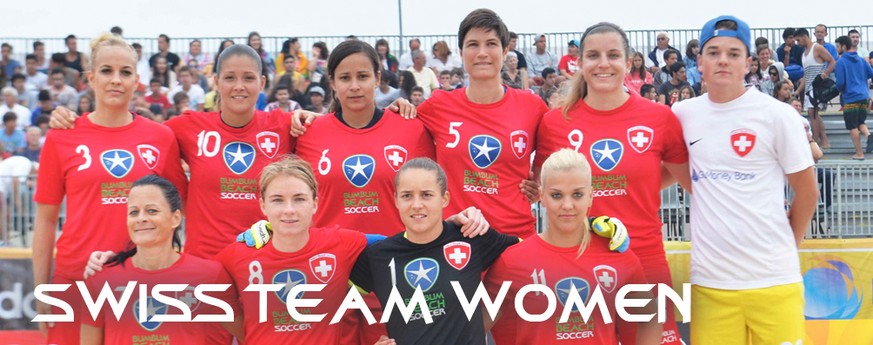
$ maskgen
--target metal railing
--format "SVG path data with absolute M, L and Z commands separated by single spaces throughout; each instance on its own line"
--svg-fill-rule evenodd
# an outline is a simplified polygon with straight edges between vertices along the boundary
M 684 55 L 687 42 L 699 36 L 699 29 L 654 29 L 650 30 L 627 30 L 630 47 L 647 55 L 655 46 L 657 34 L 664 31 L 670 39 L 670 44 Z M 399 56 L 401 52 L 408 52 L 408 41 L 413 38 L 420 39 L 422 49 L 429 50 L 436 41 L 446 41 L 453 52 L 457 52 L 457 34 L 433 34 L 431 35 L 375 35 L 357 36 L 358 39 L 374 44 L 379 39 L 387 39 L 393 53 Z M 9 43 L 13 48 L 13 58 L 19 60 L 23 66 L 25 54 L 32 52 L 32 42 L 41 40 L 45 45 L 47 55 L 56 52 L 67 52 L 64 37 L 27 38 L 21 37 L 0 37 L 0 42 Z M 188 52 L 190 42 L 195 39 L 201 40 L 203 51 L 213 56 L 218 50 L 221 40 L 230 39 L 237 43 L 246 43 L 246 36 L 235 37 L 171 37 L 170 50 L 181 57 Z M 857 26 L 839 26 L 829 27 L 827 41 L 832 42 L 841 35 L 847 35 L 849 30 L 856 29 L 861 33 L 861 46 L 873 49 L 873 25 L 859 25 Z M 559 57 L 566 54 L 567 44 L 571 39 L 580 39 L 582 32 L 561 32 L 559 33 L 546 33 L 549 51 Z M 314 42 L 323 41 L 331 49 L 344 40 L 345 36 L 302 36 L 298 36 L 303 52 L 308 52 Z M 768 38 L 771 48 L 776 49 L 782 42 L 782 33 L 785 28 L 755 28 L 751 30 L 752 38 L 763 37 Z M 281 50 L 282 43 L 292 36 L 262 36 L 263 47 L 275 57 Z M 158 51 L 157 38 L 127 37 L 129 43 L 140 43 L 143 47 L 143 55 L 147 58 Z M 517 50 L 527 54 L 532 50 L 536 34 L 532 33 L 519 34 Z M 82 37 L 78 39 L 79 51 L 86 51 L 90 38 Z M 813 32 L 814 27 L 810 26 L 808 31 Z

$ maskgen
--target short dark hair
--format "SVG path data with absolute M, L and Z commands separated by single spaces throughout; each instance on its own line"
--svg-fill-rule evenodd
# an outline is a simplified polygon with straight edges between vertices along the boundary
M 189 96 L 184 92 L 178 92 L 173 96 L 173 100 L 174 104 L 178 104 L 181 103 L 186 100 L 190 100 Z
M 142 48 L 142 45 L 139 43 L 134 43 L 130 45 L 135 49 L 139 49 Z
M 483 29 L 487 32 L 493 31 L 498 38 L 501 44 L 501 48 L 505 48 L 509 42 L 509 31 L 500 17 L 492 10 L 483 8 L 474 10 L 468 14 L 459 26 L 458 37 L 458 45 L 459 49 L 463 49 L 463 43 L 466 36 L 469 31 L 475 28 Z
M 796 30 L 795 29 L 794 35 L 795 37 L 802 36 L 809 37 L 809 31 L 805 28 L 800 28 Z
M 1 46 L 0 44 L 0 47 L 5 48 L 7 48 L 8 47 L 12 52 L 13 48 L 9 43 L 4 42 L 4 44 L 3 42 Z
M 36 47 L 44 46 L 44 43 L 41 41 L 34 41 L 32 45 L 33 49 L 35 50 L 38 48 Z
M 149 82 L 149 85 L 157 83 L 158 84 L 162 84 L 161 80 L 156 78 L 152 78 Z
M 66 60 L 65 54 L 63 53 L 53 53 L 51 56 L 50 60 L 55 63 L 64 64 L 65 64 Z
M 14 83 L 17 79 L 25 80 L 27 79 L 25 75 L 21 73 L 14 73 L 11 78 L 11 82 Z
M 9 111 L 3 115 L 3 123 L 6 123 L 12 121 L 17 121 L 17 116 L 15 112 Z
M 643 84 L 640 89 L 640 94 L 643 95 L 651 91 L 656 91 L 656 88 L 651 84 Z
M 442 70 L 444 71 L 441 71 L 439 75 L 440 77 L 444 75 L 448 75 L 451 76 L 451 71 L 447 70 Z
M 38 59 L 36 55 L 34 54 L 27 54 L 25 57 L 26 62 L 28 60 L 30 60 L 37 61 Z
M 50 90 L 40 90 L 37 97 L 38 101 L 50 101 L 51 99 L 51 95 L 49 91 Z
M 162 38 L 164 38 L 168 44 L 169 42 L 170 44 L 170 37 L 165 34 L 159 34 L 159 39 Z
M 518 36 L 515 32 L 511 31 L 509 31 L 509 38 L 512 39 L 517 39 L 518 37 Z
M 668 49 L 663 53 L 663 57 L 665 61 L 669 59 L 670 55 L 676 55 L 678 60 L 679 53 L 677 50 L 673 49 Z
M 66 78 L 66 71 L 62 68 L 54 68 L 53 70 L 52 68 L 50 75 L 59 74 L 61 74 L 65 76 Z
M 551 74 L 555 74 L 556 72 L 556 70 L 550 67 L 545 67 L 541 73 L 542 78 L 546 78 Z
M 790 27 L 788 28 L 787 28 L 783 31 L 782 38 L 785 39 L 790 36 L 794 36 L 796 31 L 796 29 Z
M 76 36 L 72 34 L 71 34 L 65 37 L 65 43 L 66 43 L 70 40 L 72 39 L 76 39 Z
M 110 33 L 114 34 L 121 35 L 123 31 L 121 27 L 117 26 L 113 26 L 110 30 Z
M 755 39 L 755 46 L 757 47 L 763 44 L 765 45 L 769 45 L 769 40 L 765 37 L 759 37 Z
M 410 94 L 417 91 L 423 93 L 424 93 L 424 89 L 420 86 L 414 86 L 411 90 Z
M 849 35 L 854 33 L 859 35 L 860 37 L 860 32 L 856 29 L 852 29 L 848 31 L 848 33 Z
M 190 67 L 186 65 L 180 67 L 177 73 L 177 75 L 179 75 L 183 72 L 190 73 L 188 74 L 193 74 L 192 71 L 191 67 Z
M 49 115 L 43 114 L 42 114 L 37 117 L 34 125 L 38 127 L 39 126 L 43 124 L 49 125 L 48 124 L 50 123 L 50 119 Z
M 677 61 L 676 63 L 672 64 L 669 68 L 671 75 L 674 75 L 679 72 L 682 68 L 686 68 L 685 64 L 681 61 Z
M 852 48 L 852 44 L 851 40 L 848 36 L 844 35 L 839 37 L 834 42 L 838 45 L 842 45 L 846 47 L 848 49 Z

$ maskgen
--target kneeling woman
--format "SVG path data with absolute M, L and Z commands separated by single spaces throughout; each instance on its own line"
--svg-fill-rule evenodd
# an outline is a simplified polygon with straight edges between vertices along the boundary
M 540 197 L 547 214 L 547 228 L 542 234 L 530 237 L 524 242 L 505 251 L 490 269 L 485 282 L 493 297 L 504 281 L 512 282 L 499 317 L 491 331 L 497 344 L 617 344 L 616 323 L 620 329 L 624 323 L 618 320 L 614 304 L 616 294 L 623 285 L 647 282 L 639 260 L 631 251 L 621 253 L 609 251 L 608 238 L 590 235 L 588 214 L 592 199 L 591 169 L 584 155 L 569 149 L 561 149 L 550 156 L 542 165 Z M 542 322 L 528 322 L 517 315 L 513 304 L 520 288 L 529 284 L 543 284 L 553 289 L 559 303 L 553 316 Z M 586 305 L 599 285 L 613 322 L 605 323 L 596 308 L 588 322 L 582 321 L 574 309 L 569 322 L 562 323 L 557 320 L 570 293 L 578 293 Z M 636 344 L 661 344 L 661 326 L 654 317 L 651 322 L 639 325 L 636 335 Z M 548 301 L 545 294 L 527 293 L 523 303 L 525 311 L 536 316 L 547 310 Z M 653 298 L 650 292 L 628 294 L 632 298 Z M 654 303 L 650 303 L 645 313 L 653 313 L 652 308 Z M 643 311 L 631 309 L 631 313 L 636 314 Z
M 384 308 L 394 286 L 404 301 L 409 300 L 418 287 L 423 292 L 433 323 L 426 323 L 424 317 L 415 317 L 407 322 L 398 310 L 393 310 L 386 326 L 389 336 L 399 344 L 486 344 L 481 312 L 478 307 L 469 321 L 450 282 L 458 282 L 467 296 L 472 296 L 481 282 L 481 275 L 506 248 L 517 243 L 519 238 L 498 233 L 492 229 L 482 236 L 471 238 L 464 237 L 456 225 L 443 221 L 443 209 L 448 206 L 449 198 L 445 172 L 436 162 L 427 158 L 416 158 L 403 165 L 395 176 L 395 198 L 400 217 L 405 227 L 405 231 L 373 244 L 361 253 L 350 278 L 358 287 L 375 293 Z
M 187 284 L 192 287 L 201 284 L 231 284 L 230 278 L 219 263 L 179 252 L 181 245 L 178 235 L 179 226 L 182 222 L 181 199 L 177 188 L 170 182 L 156 175 L 149 175 L 134 181 L 128 197 L 127 226 L 132 244 L 107 263 L 107 267 L 86 281 L 92 296 L 96 296 L 107 284 L 118 298 L 131 281 L 147 285 L 150 289 L 156 284 Z M 124 307 L 119 318 L 106 306 L 95 319 L 84 310 L 82 316 L 81 344 L 118 344 L 131 343 L 133 338 L 150 339 L 154 337 L 165 339 L 166 343 L 192 344 L 203 343 L 203 335 L 214 324 L 202 323 L 163 322 L 151 321 L 155 315 L 179 315 L 179 310 L 148 297 L 147 302 L 148 318 L 141 321 L 137 315 L 140 301 L 132 302 L 134 307 Z M 223 314 L 223 310 L 195 302 L 187 304 L 194 318 L 199 314 Z M 242 322 L 225 325 L 231 333 L 241 337 Z M 213 296 L 225 301 L 231 300 L 231 294 L 223 293 Z M 137 300 L 135 292 L 132 299 Z

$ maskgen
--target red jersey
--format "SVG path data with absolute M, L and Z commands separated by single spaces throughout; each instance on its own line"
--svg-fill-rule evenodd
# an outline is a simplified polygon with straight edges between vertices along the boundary
M 301 249 L 292 253 L 279 252 L 271 241 L 259 251 L 242 243 L 235 243 L 222 250 L 216 257 L 230 273 L 239 293 L 239 299 L 245 318 L 245 343 L 250 344 L 336 344 L 339 338 L 340 324 L 329 324 L 349 289 L 348 281 L 351 270 L 358 256 L 368 244 L 362 232 L 333 228 L 310 228 L 309 242 Z M 321 323 L 296 322 L 288 313 L 285 303 L 288 292 L 296 284 L 327 284 L 321 292 L 303 292 L 298 298 L 323 300 L 316 307 L 297 309 L 302 314 L 327 314 Z M 250 284 L 285 284 L 285 288 L 277 292 L 270 292 L 266 300 L 267 321 L 259 324 L 259 293 L 242 291 Z
M 569 75 L 573 76 L 578 70 L 577 62 L 578 58 L 570 55 L 563 55 L 560 60 L 558 66 L 559 71 L 562 70 L 566 70 Z
M 467 99 L 465 87 L 451 92 L 438 92 L 418 107 L 419 117 L 435 140 L 437 160 L 446 172 L 451 196 L 446 214 L 455 214 L 470 206 L 479 207 L 494 229 L 503 233 L 524 237 L 534 234 L 535 220 L 530 210 L 530 204 L 519 188 L 521 181 L 528 178 L 531 166 L 530 156 L 536 141 L 536 129 L 543 115 L 548 109 L 542 99 L 532 93 L 505 87 L 505 95 L 500 101 L 490 104 L 474 104 Z
M 95 250 L 106 250 L 121 251 L 130 241 L 127 230 L 127 196 L 134 181 L 146 175 L 157 174 L 173 182 L 185 198 L 187 179 L 181 167 L 178 147 L 172 133 L 168 128 L 140 116 L 135 116 L 130 124 L 120 127 L 104 127 L 92 123 L 86 114 L 76 119 L 74 129 L 49 131 L 43 148 L 34 201 L 41 204 L 60 205 L 66 195 L 66 208 L 67 220 L 63 225 L 63 230 L 57 242 L 57 254 L 55 262 L 55 274 L 74 280 L 80 279 L 89 255 Z
M 154 93 L 145 97 L 145 101 L 150 104 L 157 104 L 162 106 L 162 109 L 166 111 L 172 107 L 172 105 L 169 100 L 165 95 L 159 93 L 154 95 Z
M 190 167 L 190 178 L 191 196 L 186 206 L 186 234 L 185 251 L 199 257 L 210 258 L 236 239 L 236 235 L 263 217 L 258 202 L 258 181 L 261 170 L 269 164 L 292 152 L 296 142 L 290 135 L 291 122 L 290 114 L 278 111 L 268 112 L 255 111 L 254 117 L 247 125 L 237 128 L 226 125 L 217 112 L 187 112 L 164 123 L 174 131 L 183 157 Z
M 396 172 L 407 160 L 418 157 L 434 157 L 433 139 L 419 120 L 406 120 L 392 112 L 386 111 L 381 119 L 371 128 L 356 129 L 343 124 L 333 113 L 317 118 L 304 135 L 298 138 L 296 154 L 312 165 L 319 187 L 318 196 L 320 208 L 324 211 L 314 214 L 314 226 L 323 227 L 336 225 L 361 231 L 389 236 L 405 229 L 397 213 L 394 197 L 394 180 Z
M 189 322 L 159 322 L 151 321 L 155 315 L 178 315 L 182 312 L 175 307 L 164 304 L 151 297 L 151 288 L 156 284 L 189 284 L 184 292 L 165 292 L 164 294 L 185 303 L 191 311 L 191 318 L 201 314 L 221 315 L 225 312 L 216 306 L 202 303 L 194 297 L 194 288 L 200 284 L 232 284 L 230 277 L 218 262 L 203 259 L 187 254 L 182 254 L 178 261 L 168 268 L 151 271 L 136 268 L 129 258 L 124 264 L 105 268 L 87 281 L 89 291 L 92 298 L 97 296 L 107 282 L 118 300 L 129 282 L 134 280 L 138 283 L 127 306 L 118 319 L 106 303 L 97 318 L 93 319 L 87 310 L 80 311 L 83 323 L 104 329 L 104 344 L 204 344 L 204 333 L 210 330 L 214 323 Z M 138 315 L 139 303 L 139 284 L 146 284 L 148 289 L 147 306 L 147 320 L 140 320 Z M 226 292 L 205 292 L 210 296 L 228 303 L 237 315 L 239 311 L 234 302 L 234 287 L 230 286 Z
M 608 240 L 592 234 L 589 245 L 581 257 L 577 257 L 578 247 L 562 248 L 551 245 L 538 236 L 532 236 L 515 246 L 508 248 L 490 268 L 485 282 L 491 296 L 495 296 L 504 280 L 512 282 L 501 309 L 501 315 L 491 330 L 497 344 L 618 344 L 615 322 L 619 320 L 615 308 L 615 297 L 619 289 L 626 284 L 643 284 L 647 282 L 638 258 L 630 251 L 622 253 L 608 251 Z M 517 315 L 514 304 L 518 291 L 527 284 L 544 284 L 554 291 L 558 304 L 552 319 L 542 322 L 527 322 Z M 558 322 L 573 285 L 584 303 L 588 303 L 595 289 L 599 286 L 612 320 L 607 325 L 601 317 L 600 309 L 595 309 L 587 323 L 574 309 L 567 323 Z M 528 293 L 523 300 L 525 311 L 534 315 L 544 313 L 548 304 L 545 294 Z
M 564 119 L 561 109 L 552 110 L 545 115 L 539 129 L 538 151 L 534 163 L 535 167 L 541 167 L 546 158 L 561 148 L 573 148 L 587 157 L 592 169 L 592 178 L 594 198 L 589 214 L 619 217 L 627 227 L 631 240 L 631 248 L 638 253 L 647 253 L 655 249 L 663 253 L 661 222 L 658 214 L 660 206 L 661 162 L 684 163 L 689 160 L 680 125 L 676 117 L 669 108 L 632 94 L 625 104 L 611 111 L 596 111 L 580 100 L 568 114 L 571 120 Z

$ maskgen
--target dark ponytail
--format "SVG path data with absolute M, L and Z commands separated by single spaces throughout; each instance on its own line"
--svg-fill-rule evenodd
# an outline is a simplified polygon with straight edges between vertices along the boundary
M 154 186 L 160 189 L 165 199 L 169 205 L 171 213 L 182 209 L 182 201 L 178 189 L 169 181 L 157 175 L 152 174 L 143 177 L 134 182 L 131 189 L 142 186 Z M 119 253 L 105 264 L 107 267 L 119 265 L 123 265 L 126 260 L 136 254 L 137 248 L 133 242 L 129 242 L 123 251 Z M 174 249 L 181 250 L 182 244 L 179 235 L 179 227 L 174 229 L 172 241 Z
M 379 57 L 375 49 L 367 43 L 362 41 L 353 39 L 344 41 L 335 47 L 332 53 L 329 55 L 327 65 L 327 73 L 330 81 L 333 83 L 335 74 L 339 64 L 346 58 L 351 55 L 358 53 L 363 53 L 371 61 L 375 78 L 380 78 L 381 64 Z M 341 105 L 338 98 L 333 94 L 329 107 L 329 112 L 341 112 Z

